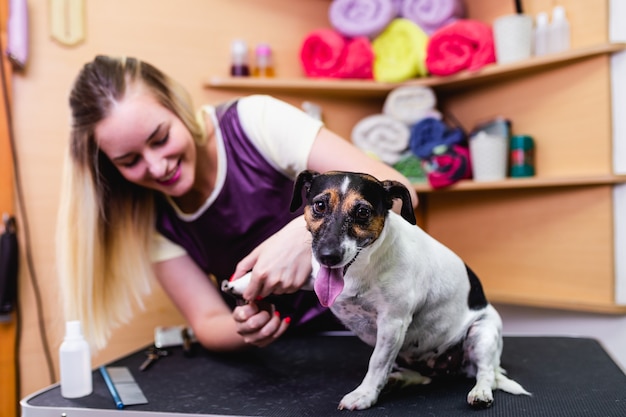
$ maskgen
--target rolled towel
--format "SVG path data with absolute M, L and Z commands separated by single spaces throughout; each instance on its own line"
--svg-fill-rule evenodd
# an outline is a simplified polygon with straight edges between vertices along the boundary
M 351 134 L 351 138 L 354 145 L 367 153 L 373 154 L 382 161 L 390 165 L 397 163 L 403 156 L 408 148 L 410 133 L 409 128 L 401 122 L 383 114 L 375 114 L 361 119 L 354 127 Z
M 338 68 L 341 64 L 345 50 L 346 40 L 342 35 L 331 29 L 326 29 L 322 28 L 313 31 L 306 36 L 302 44 L 300 52 L 300 58 L 305 74 L 310 77 L 330 77 L 337 72 Z
M 402 155 L 400 160 L 393 165 L 394 169 L 395 169 L 406 177 L 410 182 L 415 183 L 423 183 L 427 181 L 426 175 L 422 166 L 422 161 L 414 155 L 413 155 L 411 151 L 407 151 Z
M 404 0 L 402 3 L 401 16 L 406 18 L 412 21 L 422 28 L 428 35 L 433 34 L 436 30 L 465 16 L 465 8 L 462 0 Z
M 383 113 L 392 117 L 410 126 L 418 122 L 424 118 L 434 115 L 437 102 L 435 94 L 431 88 L 423 86 L 402 86 L 394 89 L 388 94 L 383 105 Z
M 391 0 L 391 2 L 393 6 L 396 13 L 396 17 L 400 17 L 402 7 L 404 0 Z
M 369 39 L 362 37 L 349 39 L 332 29 L 322 28 L 311 32 L 305 37 L 300 50 L 300 60 L 305 75 L 309 77 L 344 78 L 360 78 L 371 79 L 373 75 L 372 70 L 374 58 L 373 51 Z
M 487 64 L 495 62 L 495 53 L 493 35 L 491 27 L 480 21 L 465 19 L 460 19 L 436 31 L 429 40 L 427 51 L 426 65 L 431 74 L 443 76 L 452 74 L 465 69 L 472 71 L 480 68 Z
M 375 80 L 383 82 L 401 82 L 413 78 L 426 75 L 427 71 L 425 63 L 426 57 L 426 48 L 428 41 L 428 37 L 425 32 L 410 20 L 402 18 L 395 18 L 381 34 L 372 41 L 372 46 L 375 56 L 373 74 Z
M 336 77 L 337 78 L 346 78 L 369 79 L 373 79 L 373 72 L 374 54 L 370 40 L 365 37 L 357 37 L 348 41 L 346 47 L 343 62 Z
M 471 178 L 472 173 L 471 168 L 471 161 L 469 151 L 467 147 L 459 145 L 453 145 L 444 152 L 440 154 L 434 155 L 427 159 L 422 161 L 422 166 L 426 174 L 428 181 L 433 188 L 437 189 L 449 186 L 463 179 Z
M 449 127 L 442 121 L 435 118 L 426 118 L 411 127 L 410 132 L 409 146 L 412 152 L 418 157 L 422 159 L 427 159 L 435 154 L 441 153 L 453 145 L 462 143 L 466 138 L 464 131 L 460 128 L 453 128 Z
M 389 0 L 334 0 L 329 7 L 329 18 L 331 26 L 337 31 L 342 34 L 349 37 L 354 37 L 363 36 L 371 38 L 376 36 L 385 29 L 385 28 L 397 14 L 396 6 Z

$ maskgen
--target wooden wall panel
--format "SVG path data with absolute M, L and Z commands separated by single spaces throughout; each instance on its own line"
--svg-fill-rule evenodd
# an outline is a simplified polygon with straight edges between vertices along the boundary
M 427 230 L 459 254 L 480 277 L 489 296 L 498 301 L 529 305 L 557 306 L 572 309 L 602 309 L 614 302 L 613 273 L 613 224 L 611 216 L 611 187 L 579 187 L 533 190 L 462 192 L 428 195 Z

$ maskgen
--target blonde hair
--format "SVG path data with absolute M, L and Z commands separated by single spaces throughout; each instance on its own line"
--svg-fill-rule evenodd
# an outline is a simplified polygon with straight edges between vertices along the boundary
M 85 64 L 74 83 L 69 99 L 72 116 L 72 122 L 69 146 L 63 170 L 63 179 L 57 225 L 57 265 L 65 309 L 65 320 L 81 320 L 87 338 L 94 347 L 101 348 L 105 346 L 113 328 L 129 320 L 133 314 L 135 305 L 143 309 L 142 297 L 150 292 L 153 272 L 150 257 L 150 247 L 155 230 L 154 191 L 140 187 L 124 179 L 107 157 L 99 150 L 95 136 L 95 126 L 108 115 L 112 103 L 122 100 L 129 84 L 140 82 L 153 94 L 162 105 L 177 115 L 186 126 L 198 144 L 206 140 L 202 127 L 196 119 L 189 96 L 183 88 L 152 65 L 133 58 L 117 58 L 97 56 L 93 61 Z

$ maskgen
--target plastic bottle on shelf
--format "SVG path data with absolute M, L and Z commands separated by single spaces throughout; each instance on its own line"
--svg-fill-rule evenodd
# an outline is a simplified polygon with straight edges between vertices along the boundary
M 253 69 L 253 76 L 260 77 L 274 77 L 275 73 L 273 65 L 272 54 L 270 46 L 266 43 L 261 43 L 256 46 L 255 52 L 255 65 Z
M 248 47 L 246 42 L 242 40 L 234 40 L 231 44 L 231 71 L 230 69 L 231 76 L 250 76 L 250 71 L 248 61 Z
M 92 375 L 90 349 L 88 344 L 83 335 L 80 321 L 68 321 L 66 324 L 66 331 L 64 339 L 59 349 L 60 381 L 61 395 L 66 398 L 77 398 L 86 396 L 92 393 L 93 388 L 92 383 Z
M 536 17 L 534 32 L 534 55 L 539 56 L 546 55 L 549 51 L 550 46 L 548 13 L 544 12 L 539 12 Z
M 550 26 L 550 31 L 549 35 L 550 43 L 550 52 L 554 53 L 566 51 L 570 48 L 570 25 L 565 13 L 565 10 L 563 6 L 554 6 L 552 13 L 552 20 Z

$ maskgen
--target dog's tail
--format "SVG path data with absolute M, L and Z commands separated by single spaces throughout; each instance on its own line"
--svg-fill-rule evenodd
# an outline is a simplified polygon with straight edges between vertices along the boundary
M 503 368 L 500 367 L 496 370 L 495 381 L 496 388 L 515 395 L 533 395 L 525 390 L 520 384 L 506 376 L 506 372 Z

